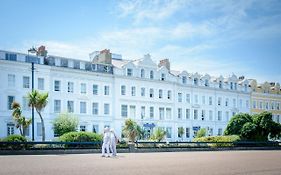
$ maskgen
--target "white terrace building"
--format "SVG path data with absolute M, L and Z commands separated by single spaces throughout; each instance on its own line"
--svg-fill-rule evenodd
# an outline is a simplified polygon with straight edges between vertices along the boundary
M 27 105 L 26 94 L 31 91 L 31 61 L 35 62 L 35 89 L 49 92 L 49 103 L 42 113 L 45 119 L 46 135 L 46 140 L 52 140 L 54 136 L 52 121 L 59 113 L 64 112 L 74 113 L 79 119 L 79 130 L 84 131 L 102 132 L 105 126 L 111 126 L 121 137 L 121 132 L 125 119 L 132 118 L 146 130 L 146 138 L 152 133 L 153 128 L 160 127 L 167 131 L 167 140 L 173 141 L 182 139 L 178 135 L 178 128 L 182 127 L 186 130 L 182 140 L 191 140 L 199 128 L 207 128 L 209 135 L 221 135 L 226 127 L 227 123 L 232 116 L 239 112 L 245 112 L 250 113 L 250 91 L 248 81 L 242 77 L 238 78 L 234 75 L 228 78 L 220 77 L 215 78 L 208 75 L 195 74 L 170 70 L 169 59 L 161 60 L 158 65 L 152 61 L 150 55 L 146 55 L 142 58 L 137 60 L 123 60 L 120 55 L 112 54 L 108 50 L 90 53 L 91 62 L 54 56 L 32 56 L 20 53 L 0 51 L 0 100 L 0 138 L 17 132 L 11 114 L 10 105 L 15 100 L 22 104 L 24 116 L 31 117 L 31 110 Z M 35 112 L 35 140 L 41 140 L 41 126 L 39 118 Z M 31 138 L 31 125 L 28 132 Z

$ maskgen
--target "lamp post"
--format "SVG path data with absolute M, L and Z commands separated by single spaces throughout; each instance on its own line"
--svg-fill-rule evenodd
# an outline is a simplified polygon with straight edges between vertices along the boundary
M 34 141 L 34 106 L 32 106 L 32 141 Z M 34 89 L 34 61 L 32 61 L 31 64 L 32 80 L 32 93 Z M 29 58 L 29 53 L 37 53 L 37 51 L 33 46 L 32 48 L 28 50 L 28 60 Z

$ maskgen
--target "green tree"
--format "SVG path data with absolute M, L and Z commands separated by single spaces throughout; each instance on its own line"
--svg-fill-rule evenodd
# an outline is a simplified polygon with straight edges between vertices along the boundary
M 30 107 L 34 107 L 40 118 L 42 126 L 42 141 L 45 141 L 45 128 L 44 121 L 43 117 L 41 113 L 42 111 L 46 106 L 48 102 L 48 93 L 40 93 L 39 91 L 35 90 L 34 90 L 28 94 L 29 105 Z
M 207 132 L 206 129 L 207 128 L 201 128 L 197 133 L 195 138 L 198 138 L 205 137 Z
M 249 114 L 245 113 L 239 113 L 232 117 L 227 126 L 224 132 L 225 135 L 241 135 L 241 131 L 244 124 L 248 122 L 252 122 L 252 118 Z
M 269 137 L 270 138 L 274 139 L 275 138 L 279 138 L 281 135 L 281 124 L 277 123 L 272 120 L 272 114 L 268 112 L 261 112 L 263 113 L 253 115 L 251 116 L 248 114 L 239 114 L 233 117 L 228 124 L 226 129 L 225 131 L 225 135 L 239 135 L 242 139 L 247 140 L 263 141 L 267 141 Z
M 59 136 L 60 136 L 66 133 L 76 131 L 78 126 L 79 121 L 77 117 L 71 114 L 67 113 L 61 113 L 54 119 L 53 124 L 54 133 Z
M 138 138 L 136 137 L 140 137 L 141 131 L 142 131 L 140 126 L 134 121 L 132 119 L 128 119 L 125 121 L 125 125 L 123 129 L 124 136 L 128 138 L 130 142 L 136 142 L 134 141 Z
M 22 114 L 22 112 L 20 104 L 17 102 L 13 102 L 11 107 L 12 107 L 13 112 L 12 113 L 13 119 L 15 120 L 16 124 L 16 128 L 18 128 L 20 132 L 21 136 L 25 136 L 26 134 L 25 132 L 29 125 L 30 125 L 31 121 L 31 119 L 26 119 Z
M 256 139 L 256 135 L 257 125 L 253 123 L 249 122 L 248 122 L 244 124 L 241 131 L 241 136 L 242 138 L 246 138 L 248 140 L 254 140 Z
M 156 128 L 153 134 L 150 139 L 153 140 L 160 142 L 161 141 L 165 138 L 166 134 L 166 132 L 161 128 Z
M 268 140 L 269 136 L 271 138 L 275 138 L 279 136 L 280 136 L 281 133 L 280 124 L 273 121 L 272 118 L 272 113 L 268 112 L 261 112 L 263 113 L 253 115 L 253 123 L 257 126 L 255 132 L 255 140 L 259 140 L 263 141 Z
M 184 128 L 183 127 L 179 127 L 178 130 L 178 135 L 182 140 L 183 138 L 184 132 Z

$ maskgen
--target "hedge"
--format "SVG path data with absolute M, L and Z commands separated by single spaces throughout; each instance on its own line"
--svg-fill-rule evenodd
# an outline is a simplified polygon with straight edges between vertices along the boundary
M 0 141 L 7 142 L 27 142 L 27 140 L 24 136 L 18 135 L 10 135 L 5 138 Z M 24 149 L 25 147 L 25 145 L 19 144 L 14 145 L 4 144 L 6 145 L 2 145 L 1 149 L 8 149 L 17 150 Z
M 229 136 L 212 136 L 197 138 L 193 139 L 194 142 L 236 142 L 241 140 L 239 136 L 237 135 L 231 135 Z M 227 143 L 229 144 L 223 143 L 216 143 L 212 144 L 208 144 L 209 146 L 214 147 L 225 147 L 234 146 L 233 144 Z
M 59 137 L 59 141 L 66 142 L 101 142 L 102 140 L 102 136 L 99 134 L 94 133 L 90 132 L 68 132 L 70 133 L 63 134 L 63 135 Z M 73 146 L 69 146 L 65 145 L 65 147 L 81 147 L 80 145 Z M 83 147 L 93 147 L 93 145 L 84 145 Z M 94 147 L 96 147 L 95 145 Z

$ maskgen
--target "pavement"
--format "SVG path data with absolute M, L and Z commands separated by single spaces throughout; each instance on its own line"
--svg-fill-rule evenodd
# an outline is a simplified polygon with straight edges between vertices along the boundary
M 64 175 L 112 175 L 169 175 L 173 174 L 216 175 L 281 175 L 281 151 L 209 151 L 207 152 L 177 152 L 155 153 L 123 153 L 113 158 L 105 158 L 98 154 L 75 154 L 53 155 L 24 155 L 0 156 L 0 175 Z

